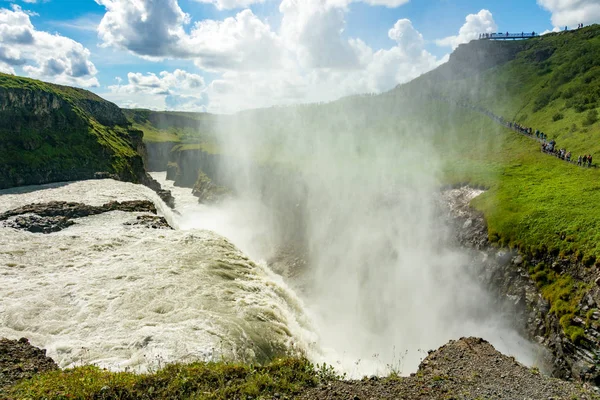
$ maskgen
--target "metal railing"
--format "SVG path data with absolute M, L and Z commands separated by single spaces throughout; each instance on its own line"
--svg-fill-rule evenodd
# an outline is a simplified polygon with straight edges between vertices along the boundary
M 490 39 L 494 40 L 503 39 L 525 39 L 532 38 L 541 36 L 537 32 L 508 33 L 489 33 L 481 34 L 480 39 Z

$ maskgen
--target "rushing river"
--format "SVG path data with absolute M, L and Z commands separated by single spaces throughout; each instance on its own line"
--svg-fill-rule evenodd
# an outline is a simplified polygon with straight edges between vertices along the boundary
M 174 187 L 163 172 L 152 175 L 176 196 L 176 210 L 168 209 L 155 193 L 144 186 L 110 180 L 96 180 L 13 189 L 0 192 L 0 213 L 30 203 L 58 200 L 100 205 L 113 200 L 151 200 L 175 230 L 168 230 L 124 225 L 136 219 L 137 213 L 111 212 L 75 220 L 77 224 L 59 232 L 46 235 L 0 227 L 0 337 L 27 337 L 35 345 L 44 348 L 63 368 L 90 362 L 110 369 L 144 371 L 168 362 L 217 359 L 264 360 L 287 351 L 296 351 L 318 362 L 328 362 L 353 376 L 394 371 L 413 372 L 427 351 L 464 335 L 479 335 L 489 340 L 499 349 L 530 365 L 536 362 L 535 348 L 517 335 L 501 316 L 496 316 L 474 280 L 461 274 L 459 266 L 465 261 L 462 254 L 439 243 L 429 244 L 428 230 L 414 231 L 419 221 L 409 221 L 395 202 L 370 209 L 356 221 L 337 219 L 338 209 L 325 210 L 333 219 L 312 221 L 312 262 L 323 267 L 301 277 L 285 279 L 271 270 L 265 261 L 275 254 L 273 234 L 269 227 L 270 211 L 258 201 L 231 199 L 214 206 L 200 205 L 189 189 Z M 317 227 L 333 222 L 348 225 L 345 231 L 331 232 Z M 407 196 L 406 203 L 414 209 L 419 206 Z
M 33 344 L 47 349 L 49 354 L 62 367 L 91 363 L 114 369 L 146 370 L 174 360 L 218 359 L 223 356 L 244 360 L 264 359 L 283 351 L 291 345 L 301 347 L 310 342 L 310 326 L 300 301 L 281 279 L 262 264 L 253 262 L 225 238 L 209 231 L 195 229 L 188 216 L 171 212 L 151 190 L 143 186 L 109 180 L 95 180 L 0 191 L 0 212 L 31 203 L 58 200 L 100 205 L 113 200 L 152 200 L 176 230 L 151 229 L 123 224 L 136 219 L 136 213 L 112 212 L 76 220 L 76 225 L 51 235 L 37 234 L 1 227 L 0 233 L 0 337 L 16 338 L 27 337 Z M 185 205 L 185 197 L 177 200 Z

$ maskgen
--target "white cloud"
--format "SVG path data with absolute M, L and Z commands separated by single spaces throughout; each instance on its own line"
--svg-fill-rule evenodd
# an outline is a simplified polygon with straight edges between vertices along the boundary
M 281 35 L 289 50 L 295 53 L 302 66 L 308 68 L 353 68 L 359 66 L 359 60 L 353 46 L 341 36 L 345 26 L 345 19 L 346 5 L 343 1 L 339 2 L 318 0 L 282 0 L 279 9 L 282 15 Z
M 136 55 L 151 59 L 173 58 L 186 59 L 193 59 L 198 66 L 204 69 L 218 71 L 229 69 L 247 69 L 277 66 L 279 55 L 279 45 L 277 36 L 268 25 L 255 16 L 250 9 L 241 11 L 235 16 L 221 21 L 205 20 L 195 23 L 188 34 L 184 28 L 190 21 L 190 17 L 182 11 L 176 0 L 140 0 L 133 2 L 129 0 L 95 0 L 100 4 L 106 7 L 107 11 L 98 27 L 98 32 L 104 46 L 111 46 L 127 50 Z
M 478 38 L 481 33 L 492 33 L 497 32 L 498 28 L 494 20 L 492 13 L 484 8 L 476 14 L 467 15 L 465 24 L 461 27 L 457 36 L 450 36 L 436 41 L 437 46 L 451 47 L 454 49 L 463 43 L 467 43 Z
M 280 28 L 276 31 L 247 9 L 221 21 L 206 20 L 190 24 L 189 18 L 174 0 L 139 0 L 135 2 L 120 0 L 95 0 L 107 7 L 107 12 L 99 28 L 99 34 L 105 45 L 123 48 L 142 57 L 163 57 L 191 59 L 198 68 L 221 73 L 208 86 L 193 93 L 183 91 L 176 82 L 169 81 L 162 75 L 129 73 L 127 85 L 118 84 L 110 87 L 112 99 L 127 93 L 136 94 L 135 104 L 144 104 L 144 99 L 136 96 L 145 92 L 157 108 L 197 107 L 218 112 L 229 112 L 241 109 L 304 102 L 327 101 L 355 93 L 378 92 L 390 89 L 436 67 L 441 61 L 425 50 L 425 40 L 408 19 L 398 20 L 387 34 L 395 44 L 387 49 L 374 50 L 359 38 L 346 38 L 344 34 L 346 13 L 352 0 L 282 0 L 279 9 L 281 16 Z M 376 5 L 397 6 L 407 1 L 401 0 L 371 0 L 365 2 Z M 151 39 L 161 42 L 154 47 L 161 51 L 151 52 L 143 51 Z M 167 17 L 160 15 L 159 9 L 165 10 Z M 158 33 L 150 31 L 154 27 Z
M 98 26 L 98 33 L 105 46 L 112 46 L 128 50 L 137 55 L 155 58 L 178 56 L 185 56 L 179 45 L 181 40 L 185 35 L 183 26 L 189 22 L 189 16 L 181 10 L 176 0 L 96 0 L 97 3 L 105 7 L 107 11 Z
M 554 26 L 563 28 L 565 26 L 574 27 L 581 23 L 586 24 L 597 22 L 600 18 L 600 2 L 597 0 L 536 0 L 539 5 L 552 13 L 551 19 Z
M 127 76 L 128 80 L 128 84 L 121 84 L 121 79 L 117 77 L 117 85 L 108 86 L 112 95 L 146 95 L 148 99 L 153 98 L 150 103 L 156 108 L 161 108 L 185 110 L 192 109 L 200 111 L 206 105 L 207 99 L 205 92 L 205 81 L 200 75 L 194 74 L 177 68 L 174 72 L 163 71 L 157 75 L 153 73 L 146 74 L 130 72 Z M 128 96 L 116 96 L 122 105 L 131 100 Z M 144 96 L 140 96 L 141 104 L 149 102 L 144 101 Z M 115 98 L 114 96 L 107 97 Z
M 385 6 L 391 8 L 399 7 L 400 6 L 409 2 L 409 0 L 360 0 L 368 4 L 373 5 Z
M 281 41 L 277 34 L 271 30 L 270 26 L 254 15 L 251 10 L 247 9 L 240 12 L 234 17 L 227 18 L 223 21 L 205 20 L 195 24 L 190 34 L 183 39 L 181 44 L 186 50 L 188 56 L 194 59 L 197 66 L 204 69 L 216 71 L 229 70 L 246 70 L 270 68 L 276 68 L 280 66 L 282 52 Z
M 226 9 L 246 8 L 253 4 L 262 3 L 266 0 L 195 0 L 199 2 L 213 4 L 216 8 L 221 10 Z
M 409 0 L 326 0 L 321 3 L 330 5 L 345 6 L 352 2 L 362 2 L 374 6 L 384 6 L 390 8 L 395 8 L 400 6 L 409 2 Z M 194 0 L 199 2 L 212 4 L 217 8 L 221 10 L 225 9 L 246 8 L 254 4 L 262 3 L 266 0 Z
M 2 70 L 14 73 L 15 67 L 19 67 L 30 76 L 36 78 L 63 84 L 88 87 L 99 85 L 96 77 L 97 71 L 93 63 L 89 60 L 90 54 L 89 50 L 79 43 L 69 38 L 59 35 L 36 30 L 30 20 L 29 14 L 16 5 L 12 5 L 12 10 L 6 9 L 0 9 L 0 61 Z

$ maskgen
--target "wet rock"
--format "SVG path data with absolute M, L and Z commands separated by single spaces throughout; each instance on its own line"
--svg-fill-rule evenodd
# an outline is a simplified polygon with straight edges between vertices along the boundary
M 37 233 L 50 233 L 59 231 L 68 227 L 74 224 L 73 219 L 80 218 L 112 211 L 137 212 L 143 212 L 156 214 L 156 208 L 152 202 L 145 200 L 134 200 L 121 202 L 113 201 L 100 206 L 93 206 L 80 203 L 55 201 L 46 203 L 36 203 L 17 208 L 0 214 L 0 223 L 5 226 Z
M 108 172 L 95 172 L 93 178 L 96 179 L 109 179 L 120 180 L 119 176 L 115 174 L 112 174 Z
M 145 174 L 142 180 L 141 178 L 141 183 L 148 187 L 157 193 L 160 198 L 171 208 L 175 208 L 175 200 L 172 194 L 169 190 L 162 189 L 161 184 L 149 175 Z
M 173 229 L 169 224 L 165 218 L 160 216 L 146 215 L 137 216 L 135 221 L 125 223 L 125 225 L 132 226 L 140 226 L 153 229 Z
M 523 257 L 521 255 L 517 255 L 512 261 L 514 265 L 521 265 L 523 262 Z
M 55 217 L 43 217 L 33 214 L 26 215 L 17 216 L 6 221 L 1 225 L 11 228 L 25 230 L 34 233 L 47 233 L 57 232 L 75 224 L 66 217 L 57 216 Z

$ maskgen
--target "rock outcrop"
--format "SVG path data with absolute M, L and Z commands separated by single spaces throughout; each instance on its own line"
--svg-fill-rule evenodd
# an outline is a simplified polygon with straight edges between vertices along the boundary
M 418 372 L 406 378 L 382 378 L 372 377 L 357 381 L 339 381 L 307 390 L 297 398 L 302 399 L 447 399 L 594 399 L 598 397 L 594 391 L 575 384 L 544 376 L 535 368 L 528 368 L 520 364 L 513 358 L 504 355 L 495 350 L 493 346 L 483 339 L 470 337 L 450 342 L 437 350 L 430 351 L 419 367 Z
M 29 342 L 25 337 L 18 340 L 12 340 L 1 338 L 0 341 L 0 398 L 5 389 L 21 380 L 30 378 L 37 374 L 49 371 L 57 370 L 58 366 L 51 358 L 46 356 L 46 351 L 33 346 Z
M 552 309 L 551 304 L 542 294 L 531 272 L 535 272 L 535 267 L 541 264 L 549 266 L 560 276 L 568 276 L 580 282 L 593 281 L 592 272 L 581 263 L 575 262 L 544 252 L 533 255 L 520 254 L 517 250 L 496 247 L 491 245 L 488 240 L 487 226 L 483 214 L 469 207 L 470 200 L 481 191 L 466 187 L 445 191 L 443 196 L 450 207 L 449 218 L 455 227 L 458 243 L 472 250 L 473 266 L 479 269 L 478 273 L 490 292 L 496 294 L 496 298 L 505 303 L 504 307 L 511 307 L 508 311 L 515 315 L 521 334 L 551 350 L 553 362 L 551 366 L 553 377 L 586 381 L 600 386 L 600 369 L 598 365 L 600 354 L 600 290 L 597 285 L 587 290 L 580 304 L 576 305 L 577 312 L 574 316 L 567 315 L 568 321 L 558 317 Z M 572 333 L 567 334 L 565 327 Z
M 119 107 L 88 91 L 0 73 L 0 158 L 4 167 L 0 170 L 0 189 L 20 186 L 108 177 L 117 178 L 124 181 L 146 184 L 161 195 L 167 204 L 173 205 L 172 197 L 161 189 L 159 184 L 147 175 L 144 163 L 147 155 L 142 132 L 131 128 L 126 117 Z
M 0 214 L 0 224 L 9 227 L 29 231 L 35 233 L 50 233 L 59 231 L 75 224 L 74 219 L 90 216 L 112 211 L 137 212 L 156 214 L 157 210 L 152 202 L 143 200 L 117 202 L 113 201 L 100 206 L 93 206 L 80 203 L 54 201 L 56 202 L 30 204 Z M 135 225 L 141 225 L 154 228 L 171 228 L 163 217 L 145 216 L 139 216 Z
M 148 171 L 152 172 L 157 171 L 167 171 L 167 165 L 169 162 L 169 158 L 171 150 L 178 144 L 174 142 L 146 142 L 145 144 L 147 155 L 147 162 L 146 164 Z

